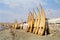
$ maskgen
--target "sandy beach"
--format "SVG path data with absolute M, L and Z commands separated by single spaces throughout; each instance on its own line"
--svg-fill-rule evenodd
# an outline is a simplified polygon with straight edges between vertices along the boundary
M 20 30 L 16 29 L 18 30 L 13 30 L 9 28 L 10 29 L 5 29 L 1 31 L 0 32 L 0 40 L 60 40 L 60 32 L 58 31 L 54 31 L 54 32 L 49 34 L 49 35 L 42 36 L 38 35 L 28 32 L 24 31 L 26 30 L 22 30 L 18 29 Z

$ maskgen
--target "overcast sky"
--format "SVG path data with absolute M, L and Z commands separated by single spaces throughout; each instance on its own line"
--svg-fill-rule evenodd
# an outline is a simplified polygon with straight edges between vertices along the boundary
M 60 0 L 0 0 L 0 22 L 11 22 L 15 20 L 16 19 L 19 21 L 21 21 L 23 18 L 24 22 L 27 18 L 27 14 L 28 16 L 29 11 L 33 11 L 34 8 L 35 10 L 35 12 L 37 7 L 40 8 L 40 2 L 44 8 L 45 12 L 47 18 L 51 18 L 60 17 Z

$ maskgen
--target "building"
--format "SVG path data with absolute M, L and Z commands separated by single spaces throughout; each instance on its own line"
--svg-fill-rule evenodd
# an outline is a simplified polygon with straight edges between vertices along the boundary
M 60 18 L 51 18 L 49 19 L 48 20 L 48 25 L 50 29 L 59 30 L 60 32 Z

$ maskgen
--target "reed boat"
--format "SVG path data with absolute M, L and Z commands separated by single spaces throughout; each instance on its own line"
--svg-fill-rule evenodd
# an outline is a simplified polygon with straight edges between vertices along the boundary
M 34 13 L 30 13 L 28 16 L 28 24 L 27 31 L 32 32 L 33 28 L 34 20 Z
M 39 28 L 40 26 L 38 33 L 38 35 L 43 35 L 45 30 L 46 26 L 45 14 L 43 7 L 41 11 L 42 11 L 41 21 L 40 22 Z
M 38 13 L 35 20 L 34 25 L 33 33 L 37 34 L 40 22 L 40 10 L 38 8 Z

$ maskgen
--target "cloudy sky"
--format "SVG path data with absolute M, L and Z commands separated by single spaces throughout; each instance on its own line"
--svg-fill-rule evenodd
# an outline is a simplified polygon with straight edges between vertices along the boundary
M 40 8 L 40 2 L 44 8 L 45 12 L 47 18 L 51 18 L 60 17 L 60 0 L 0 0 L 0 22 L 11 22 L 15 20 L 16 19 L 19 21 L 21 21 L 23 18 L 24 22 L 27 18 L 27 16 L 30 10 L 31 12 L 34 8 L 35 12 L 37 7 Z

